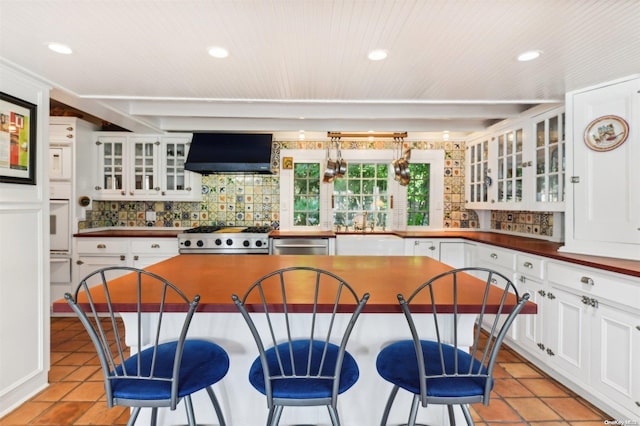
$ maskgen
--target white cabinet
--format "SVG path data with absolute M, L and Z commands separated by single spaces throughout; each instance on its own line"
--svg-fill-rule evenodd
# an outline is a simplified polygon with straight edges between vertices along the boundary
M 565 245 L 562 251 L 640 260 L 640 192 L 638 188 L 640 181 L 640 147 L 638 143 L 640 120 L 640 78 L 636 76 L 587 89 L 569 93 L 566 97 L 567 117 L 568 147 L 568 174 L 572 180 L 567 188 L 568 198 L 572 202 L 567 204 Z M 627 140 L 616 148 L 604 151 L 591 149 L 584 141 L 584 132 L 594 120 L 607 116 L 617 116 L 626 121 L 629 127 Z M 604 118 L 603 126 L 609 122 Z
M 545 320 L 545 332 L 549 333 L 548 364 L 598 402 L 602 402 L 620 413 L 621 418 L 638 418 L 640 414 L 640 369 L 637 363 L 640 354 L 640 283 L 618 274 L 556 262 L 549 262 L 548 267 L 549 292 L 552 296 L 550 314 Z
M 564 181 L 564 109 L 555 105 L 546 105 L 532 108 L 517 117 L 503 121 L 478 134 L 472 135 L 467 146 L 466 161 L 467 165 L 466 182 L 466 207 L 470 209 L 552 211 L 563 211 Z
M 438 240 L 431 239 L 425 238 L 408 238 L 404 240 L 405 245 L 404 254 L 410 256 L 425 256 L 430 257 L 435 259 L 439 259 L 439 244 Z
M 75 241 L 77 254 L 75 275 L 77 283 L 86 276 L 98 269 L 111 266 L 126 266 L 142 268 L 169 258 L 178 255 L 178 238 L 125 238 L 107 237 L 103 238 L 97 237 L 77 237 Z
M 523 315 L 518 318 L 517 326 L 517 344 L 534 355 L 540 357 L 544 357 L 546 348 L 545 344 L 544 321 L 548 315 L 544 310 L 548 309 L 546 299 L 547 292 L 544 283 L 544 266 L 545 260 L 539 257 L 521 253 L 516 253 L 516 279 L 515 283 L 519 293 L 522 295 L 527 293 L 531 296 L 529 300 L 537 305 L 538 313 L 535 315 Z
M 94 133 L 96 141 L 94 154 L 98 161 L 96 172 L 94 190 L 96 199 L 117 200 L 123 199 L 138 200 L 201 200 L 200 184 L 201 176 L 183 169 L 190 143 L 191 135 L 147 135 L 101 132 Z

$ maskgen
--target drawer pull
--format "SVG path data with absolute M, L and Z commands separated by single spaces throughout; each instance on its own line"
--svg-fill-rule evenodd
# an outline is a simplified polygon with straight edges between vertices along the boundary
M 553 356 L 556 354 L 550 349 L 546 349 L 546 353 L 551 356 Z
M 586 305 L 587 305 L 591 302 L 590 301 L 589 297 L 585 296 L 582 296 L 581 298 L 581 302 Z
M 139 256 L 137 255 L 135 255 L 134 258 L 135 261 L 138 261 L 139 260 Z
M 125 255 L 120 255 L 120 260 L 123 261 L 126 259 Z
M 523 266 L 526 268 L 532 269 L 533 268 L 533 264 L 530 262 L 524 262 Z
M 539 290 L 538 293 L 540 296 L 544 297 L 546 296 L 546 292 L 543 290 Z
M 581 283 L 591 285 L 593 286 L 594 284 L 594 282 L 592 278 L 585 276 L 584 276 L 580 278 Z
M 499 256 L 495 253 L 491 253 L 490 256 L 492 259 L 497 259 L 498 257 Z
M 102 244 L 98 244 L 97 247 L 99 249 L 106 249 L 106 245 L 101 243 Z
M 85 263 L 81 260 L 77 260 L 76 263 L 77 265 L 81 265 Z
M 640 325 L 637 325 L 636 328 L 639 332 L 640 330 Z
M 160 248 L 160 245 L 156 243 L 155 243 L 151 245 L 151 248 Z
M 550 293 L 547 293 L 548 300 L 549 299 L 554 300 L 556 298 L 554 294 L 549 292 Z

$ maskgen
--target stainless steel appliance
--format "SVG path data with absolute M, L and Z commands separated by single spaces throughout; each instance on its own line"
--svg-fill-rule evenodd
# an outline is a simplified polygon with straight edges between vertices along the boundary
M 186 254 L 269 254 L 269 240 L 268 236 L 272 228 L 265 226 L 239 227 L 207 226 L 202 226 L 189 229 L 178 235 L 179 243 L 179 253 Z
M 278 255 L 292 254 L 313 255 L 329 255 L 329 238 L 274 238 L 272 241 L 271 254 Z

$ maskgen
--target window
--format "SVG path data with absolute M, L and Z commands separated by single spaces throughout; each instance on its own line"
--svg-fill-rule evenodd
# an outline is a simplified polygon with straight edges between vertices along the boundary
M 413 150 L 410 166 L 411 180 L 408 186 L 402 186 L 396 181 L 390 164 L 395 152 L 387 149 L 371 150 L 354 149 L 342 150 L 342 157 L 347 163 L 347 170 L 344 176 L 328 184 L 322 181 L 327 160 L 326 151 L 318 149 L 282 149 L 280 155 L 294 157 L 294 168 L 280 170 L 281 197 L 280 204 L 280 228 L 286 230 L 376 231 L 405 230 L 409 227 L 413 229 L 441 229 L 443 224 L 444 164 L 444 150 Z
M 389 165 L 377 163 L 357 163 L 349 162 L 347 172 L 343 178 L 337 179 L 333 182 L 333 202 L 334 206 L 333 213 L 333 225 L 336 230 L 382 230 L 389 229 L 389 198 L 388 189 Z
M 407 226 L 429 226 L 430 216 L 430 163 L 421 163 L 417 164 L 409 164 L 411 179 L 407 188 Z
M 293 202 L 293 226 L 318 226 L 320 222 L 320 167 L 319 163 L 294 163 L 294 176 L 293 183 L 294 187 Z

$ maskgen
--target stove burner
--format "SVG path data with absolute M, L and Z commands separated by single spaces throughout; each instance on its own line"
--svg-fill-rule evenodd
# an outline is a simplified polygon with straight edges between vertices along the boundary
M 182 231 L 185 233 L 213 233 L 223 228 L 220 226 L 199 226 L 194 228 L 189 229 Z

